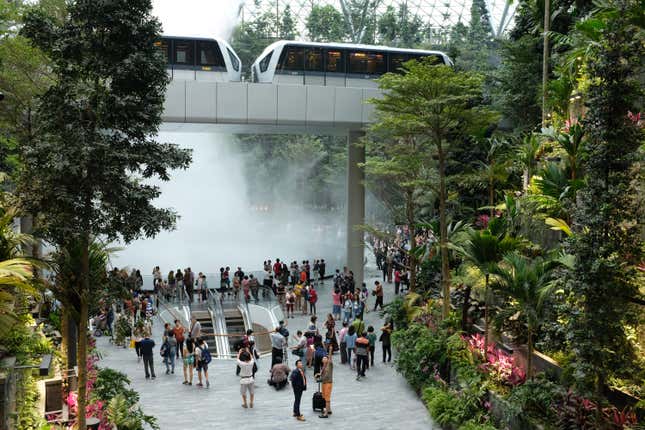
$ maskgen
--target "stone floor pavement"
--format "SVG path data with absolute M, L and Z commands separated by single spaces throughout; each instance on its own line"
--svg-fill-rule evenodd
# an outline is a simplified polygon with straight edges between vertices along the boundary
M 289 386 L 279 392 L 267 385 L 270 357 L 264 357 L 259 360 L 259 369 L 256 375 L 256 401 L 253 409 L 242 409 L 234 361 L 213 360 L 209 366 L 211 389 L 183 385 L 182 369 L 179 362 L 174 375 L 165 375 L 165 368 L 158 353 L 161 336 L 161 322 L 155 321 L 154 338 L 157 343 L 154 359 L 157 378 L 153 380 L 145 380 L 143 363 L 138 363 L 134 350 L 118 348 L 110 344 L 105 337 L 99 338 L 97 344 L 102 355 L 100 366 L 112 368 L 126 373 L 132 381 L 132 387 L 140 393 L 142 406 L 145 412 L 157 417 L 161 430 L 188 430 L 212 428 L 249 430 L 258 429 L 320 428 L 395 429 L 439 429 L 431 420 L 426 409 L 401 375 L 396 372 L 392 364 L 383 364 L 378 343 L 375 366 L 368 371 L 366 378 L 356 382 L 355 372 L 340 363 L 339 354 L 334 354 L 334 384 L 332 394 L 332 405 L 333 415 L 327 420 L 320 419 L 312 410 L 312 396 L 317 387 L 312 377 L 312 370 L 307 370 L 309 388 L 303 395 L 301 409 L 307 422 L 298 422 L 292 416 L 293 393 Z M 319 289 L 318 316 L 322 321 L 331 310 L 331 280 Z M 297 330 L 306 328 L 309 317 L 301 316 L 288 320 L 288 328 L 293 334 Z M 373 325 L 377 332 L 383 323 L 377 312 L 369 312 L 366 316 L 366 326 Z M 393 295 L 393 284 L 386 286 L 386 304 Z M 368 288 L 372 289 L 375 277 L 368 281 Z M 290 356 L 289 365 L 293 366 L 296 356 Z M 374 306 L 374 297 L 370 296 L 369 303 Z

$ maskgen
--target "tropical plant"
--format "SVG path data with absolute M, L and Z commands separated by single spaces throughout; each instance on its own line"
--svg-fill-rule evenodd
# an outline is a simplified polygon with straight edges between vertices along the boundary
M 464 72 L 458 72 L 449 67 L 435 65 L 430 58 L 420 62 L 410 61 L 403 65 L 402 74 L 385 74 L 379 81 L 380 87 L 385 90 L 384 98 L 371 100 L 376 106 L 379 128 L 400 137 L 406 136 L 414 136 L 434 148 L 437 157 L 439 186 L 437 194 L 438 198 L 440 229 L 440 246 L 442 267 L 443 317 L 447 318 L 450 311 L 450 277 L 448 235 L 448 215 L 447 211 L 448 191 L 446 185 L 446 163 L 450 156 L 449 149 L 451 145 L 462 137 L 475 134 L 482 135 L 488 125 L 496 120 L 490 109 L 481 106 L 479 102 L 482 98 L 482 76 Z
M 36 295 L 37 291 L 31 280 L 33 276 L 33 270 L 31 262 L 25 259 L 19 258 L 14 258 L 0 262 L 0 336 L 6 335 L 17 321 L 17 316 L 14 309 L 15 297 L 17 292 L 26 293 Z
M 111 424 L 122 430 L 144 430 L 144 424 L 155 430 L 161 429 L 160 428 L 155 417 L 144 414 L 140 407 L 130 401 L 124 394 L 120 393 L 113 397 L 108 403 L 107 412 L 108 419 Z
M 552 269 L 557 262 L 553 260 L 544 260 L 537 258 L 532 261 L 516 253 L 505 254 L 502 262 L 493 268 L 491 272 L 494 276 L 494 281 L 490 286 L 501 294 L 507 295 L 513 299 L 508 308 L 503 311 L 510 315 L 520 313 L 526 318 L 527 324 L 528 351 L 527 360 L 527 374 L 530 379 L 533 375 L 532 358 L 534 347 L 534 336 L 540 325 L 544 312 L 544 304 L 546 299 L 553 291 L 555 285 L 552 281 Z

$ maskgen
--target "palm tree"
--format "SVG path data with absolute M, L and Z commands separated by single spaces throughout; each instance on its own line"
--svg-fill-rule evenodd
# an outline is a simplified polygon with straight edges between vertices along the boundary
M 500 264 L 493 266 L 491 273 L 495 278 L 490 287 L 512 298 L 515 304 L 510 304 L 513 308 L 507 310 L 510 312 L 523 314 L 527 321 L 527 344 L 528 348 L 527 367 L 526 373 L 530 379 L 533 375 L 532 365 L 533 343 L 533 337 L 542 321 L 545 300 L 552 293 L 555 285 L 552 281 L 552 270 L 559 261 L 555 260 L 544 260 L 539 258 L 532 261 L 516 253 L 507 253 Z
M 540 154 L 541 144 L 539 137 L 536 133 L 530 133 L 523 138 L 521 143 L 516 152 L 517 161 L 520 163 L 523 169 L 523 189 L 526 190 L 530 184 L 530 179 L 534 172 L 537 165 L 537 160 Z
M 8 259 L 0 262 L 0 336 L 6 335 L 16 322 L 17 318 L 14 309 L 15 295 L 17 290 L 26 293 L 36 294 L 36 290 L 30 282 L 33 276 L 33 268 L 31 264 L 28 260 L 20 258 Z

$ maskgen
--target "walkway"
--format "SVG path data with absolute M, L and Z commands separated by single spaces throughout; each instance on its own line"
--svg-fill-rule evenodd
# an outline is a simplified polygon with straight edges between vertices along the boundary
M 432 422 L 424 406 L 401 375 L 390 365 L 382 364 L 379 344 L 377 350 L 375 367 L 368 370 L 366 378 L 356 382 L 354 373 L 345 365 L 341 365 L 338 353 L 334 355 L 334 385 L 332 395 L 333 416 L 326 420 L 318 419 L 318 413 L 312 413 L 311 398 L 317 387 L 313 381 L 311 369 L 307 372 L 309 387 L 303 398 L 301 408 L 307 421 L 302 424 L 291 417 L 293 396 L 290 386 L 278 392 L 266 384 L 270 357 L 261 358 L 258 364 L 259 368 L 256 378 L 256 402 L 253 409 L 242 409 L 239 391 L 239 380 L 235 374 L 235 364 L 231 361 L 213 360 L 209 366 L 211 389 L 182 385 L 181 367 L 178 366 L 174 375 L 167 375 L 156 346 L 155 351 L 156 380 L 145 380 L 143 364 L 137 362 L 134 350 L 113 347 L 104 336 L 97 343 L 103 357 L 99 365 L 125 372 L 131 380 L 133 388 L 139 392 L 144 412 L 157 417 L 161 429 L 185 430 L 197 428 L 251 429 L 331 428 L 347 428 L 392 429 L 405 426 L 406 430 L 419 429 L 439 429 Z M 325 286 L 319 289 L 319 320 L 324 318 L 331 310 L 331 281 L 327 281 Z M 291 333 L 306 327 L 309 318 L 301 316 L 287 321 Z M 382 320 L 375 311 L 366 314 L 366 325 L 374 325 L 377 331 L 382 325 Z M 159 346 L 161 335 L 161 323 L 155 321 L 154 338 Z M 386 304 L 393 294 L 393 285 L 386 285 Z M 368 280 L 368 287 L 372 286 L 375 278 Z M 288 363 L 292 366 L 295 360 L 292 355 Z M 373 307 L 374 298 L 370 296 L 369 301 Z

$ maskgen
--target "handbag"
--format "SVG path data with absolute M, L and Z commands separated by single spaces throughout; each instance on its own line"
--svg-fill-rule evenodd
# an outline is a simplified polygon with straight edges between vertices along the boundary
M 135 341 L 136 340 L 132 339 L 131 338 L 129 347 L 131 348 L 135 348 Z

